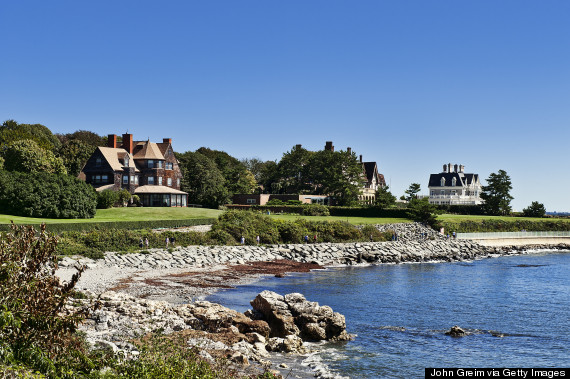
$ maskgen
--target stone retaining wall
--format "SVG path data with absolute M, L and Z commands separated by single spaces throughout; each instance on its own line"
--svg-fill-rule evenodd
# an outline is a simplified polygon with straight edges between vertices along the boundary
M 287 259 L 299 262 L 326 265 L 365 263 L 389 263 L 468 260 L 495 254 L 507 254 L 525 249 L 542 248 L 568 248 L 568 244 L 550 245 L 542 244 L 534 246 L 519 247 L 515 246 L 484 246 L 472 240 L 447 239 L 434 231 L 417 224 L 390 224 L 378 226 L 382 231 L 394 230 L 398 237 L 398 241 L 359 243 L 338 243 L 294 244 L 259 246 L 199 246 L 177 247 L 171 251 L 160 249 L 151 249 L 145 252 L 124 254 L 111 252 L 106 253 L 104 259 L 96 261 L 84 258 L 79 261 L 90 268 L 99 267 L 132 268 L 143 270 L 158 269 L 173 269 L 193 267 L 211 266 L 219 264 L 243 264 L 247 262 Z M 65 257 L 60 263 L 61 268 L 76 264 L 76 259 Z

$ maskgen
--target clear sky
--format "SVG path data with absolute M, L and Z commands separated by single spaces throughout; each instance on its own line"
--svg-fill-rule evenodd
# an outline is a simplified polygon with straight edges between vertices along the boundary
M 419 182 L 425 195 L 429 174 L 441 172 L 443 163 L 461 164 L 484 179 L 503 168 L 513 179 L 514 210 L 520 210 L 536 200 L 544 203 L 548 211 L 570 211 L 569 131 L 570 127 L 570 2 L 563 0 L 447 0 L 339 1 L 335 0 L 239 1 L 144 1 L 140 0 L 50 1 L 0 1 L 0 122 L 10 118 L 22 123 L 40 123 L 61 134 L 83 129 L 102 134 L 133 132 L 135 139 L 172 137 L 175 151 L 183 152 L 203 146 L 223 150 L 236 157 L 277 160 L 296 143 L 316 151 L 332 140 L 337 150 L 349 147 L 369 161 L 376 161 L 397 197 L 413 182 Z

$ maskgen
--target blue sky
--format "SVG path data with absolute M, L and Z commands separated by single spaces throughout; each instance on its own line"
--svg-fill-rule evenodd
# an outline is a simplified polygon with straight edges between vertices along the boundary
M 570 211 L 568 156 L 570 127 L 570 2 L 560 0 L 384 1 L 131 1 L 24 1 L 0 2 L 0 120 L 13 119 L 21 123 L 40 123 L 61 134 L 85 128 L 101 134 L 130 132 L 137 139 L 173 137 L 175 151 L 185 152 L 203 146 L 223 150 L 239 158 L 277 159 L 298 142 L 310 150 L 320 150 L 329 139 L 337 149 L 351 148 L 365 159 L 375 161 L 398 197 L 413 182 L 419 182 L 425 195 L 429 174 L 440 172 L 444 163 L 457 163 L 485 178 L 503 168 L 513 179 L 513 208 L 520 210 L 536 200 L 544 203 L 548 211 Z

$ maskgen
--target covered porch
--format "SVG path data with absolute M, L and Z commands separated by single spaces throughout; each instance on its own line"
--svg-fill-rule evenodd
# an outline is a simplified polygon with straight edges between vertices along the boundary
M 163 186 L 145 185 L 135 189 L 135 193 L 140 199 L 143 206 L 148 207 L 186 207 L 187 203 L 188 193 L 168 187 Z

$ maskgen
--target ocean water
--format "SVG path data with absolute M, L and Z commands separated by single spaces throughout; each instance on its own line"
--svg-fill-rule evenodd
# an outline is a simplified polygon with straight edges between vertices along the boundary
M 357 334 L 355 340 L 343 343 L 328 343 L 319 345 L 319 352 L 308 357 L 289 377 L 308 377 L 310 368 L 303 372 L 302 366 L 320 367 L 323 361 L 334 374 L 356 378 L 422 378 L 426 367 L 568 367 L 570 362 L 570 252 L 546 252 L 494 258 L 470 262 L 385 265 L 335 268 L 307 273 L 291 274 L 285 278 L 266 278 L 252 284 L 217 293 L 207 299 L 243 312 L 251 308 L 249 302 L 261 291 L 267 289 L 281 294 L 300 292 L 309 300 L 328 306 L 346 316 L 347 332 Z M 460 338 L 453 338 L 444 334 L 452 325 L 458 325 L 473 334 Z

